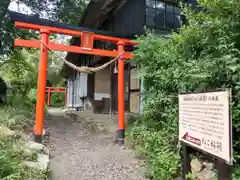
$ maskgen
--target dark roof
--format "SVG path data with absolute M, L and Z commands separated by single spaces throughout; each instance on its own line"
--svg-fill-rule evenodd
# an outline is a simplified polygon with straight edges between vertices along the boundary
M 127 1 L 128 0 L 90 0 L 89 4 L 87 6 L 84 11 L 83 15 L 79 22 L 79 26 L 84 27 L 86 27 L 92 29 L 99 29 L 102 25 L 107 19 L 109 17 L 116 13 Z M 98 31 L 100 32 L 104 32 L 104 35 L 122 38 L 130 38 L 134 37 L 135 34 L 117 34 L 113 32 L 109 32 L 97 30 L 95 32 L 99 35 Z M 78 45 L 80 44 L 79 38 L 77 38 L 73 37 L 71 40 L 71 44 Z M 66 59 L 71 60 L 70 56 L 74 54 L 72 53 L 67 53 Z
M 115 14 L 127 1 L 128 0 L 90 0 L 90 1 L 84 11 L 82 17 L 79 21 L 78 25 L 85 28 L 94 29 L 98 29 L 98 30 L 94 30 L 95 33 L 100 34 L 99 32 L 103 32 L 105 36 L 110 36 L 122 38 L 130 38 L 134 37 L 135 34 L 117 34 L 113 32 L 100 31 L 99 29 L 100 29 L 102 25 L 107 19 L 109 17 Z M 72 53 L 67 53 L 67 55 L 65 58 L 69 61 L 74 62 L 80 54 Z M 71 44 L 75 45 L 79 45 L 80 43 L 80 39 L 78 38 L 73 37 L 71 40 Z M 62 70 L 62 74 L 65 74 L 66 70 L 69 69 L 65 64 Z
M 52 21 L 47 19 L 39 18 L 38 16 L 32 15 L 28 15 L 16 12 L 10 11 L 8 11 L 10 17 L 12 21 L 16 21 L 28 23 L 41 25 L 46 26 L 61 28 L 66 29 L 79 31 L 83 31 L 94 32 L 94 33 L 102 35 L 119 37 L 123 38 L 123 36 L 114 34 L 114 33 L 103 31 L 95 29 L 92 29 L 88 27 L 79 26 L 75 25 L 67 24 L 55 21 Z M 84 19 L 85 18 L 81 19 L 84 20 Z
M 90 1 L 84 12 L 84 13 L 79 23 L 80 27 L 81 26 L 92 28 L 96 28 L 98 29 L 106 19 L 108 17 L 111 15 L 112 15 L 124 5 L 127 1 L 128 0 L 90 0 Z

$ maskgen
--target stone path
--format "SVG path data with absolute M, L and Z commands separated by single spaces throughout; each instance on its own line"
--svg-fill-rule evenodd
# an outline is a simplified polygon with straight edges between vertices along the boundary
M 143 168 L 139 167 L 139 160 L 135 159 L 131 150 L 121 148 L 117 145 L 113 144 L 113 134 L 105 132 L 93 133 L 84 127 L 83 122 L 63 117 L 63 112 L 59 109 L 51 109 L 47 124 L 50 132 L 50 142 L 52 154 L 52 160 L 50 167 L 52 171 L 52 180 L 144 180 L 144 172 Z

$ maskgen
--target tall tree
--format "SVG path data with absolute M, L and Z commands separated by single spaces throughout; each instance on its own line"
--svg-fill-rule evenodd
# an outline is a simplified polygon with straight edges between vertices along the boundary
M 81 17 L 83 13 L 84 8 L 86 7 L 89 1 L 90 0 L 58 0 L 60 1 L 56 1 L 55 6 L 57 7 L 56 10 L 56 18 L 63 22 L 71 24 L 78 24 Z
M 1 26 L 3 22 L 2 23 L 3 18 L 5 15 L 8 8 L 10 4 L 11 0 L 4 0 L 0 1 L 0 19 L 1 17 L 0 22 L 0 28 Z
M 78 23 L 81 17 L 83 10 L 88 2 L 88 0 L 59 0 L 55 1 L 45 0 L 0 0 L 0 55 L 6 55 L 13 51 L 12 44 L 13 46 L 13 40 L 19 36 L 27 38 L 33 38 L 37 34 L 32 32 L 22 31 L 16 31 L 13 25 L 8 16 L 7 10 L 11 2 L 15 2 L 19 4 L 24 4 L 32 10 L 32 14 L 38 14 L 46 18 L 56 20 L 67 23 L 76 24 Z M 4 57 L 1 56 L 0 59 Z

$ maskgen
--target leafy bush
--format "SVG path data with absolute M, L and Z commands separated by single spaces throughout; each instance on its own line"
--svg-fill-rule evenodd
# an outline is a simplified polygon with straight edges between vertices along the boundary
M 22 163 L 23 151 L 23 146 L 22 142 L 12 139 L 13 138 L 0 137 L 0 168 L 0 179 L 5 180 L 11 180 L 28 179 L 32 179 L 32 178 L 36 179 L 43 180 L 47 179 L 47 172 L 43 171 L 39 171 L 25 167 Z
M 220 0 L 210 1 L 200 0 L 199 2 L 203 9 L 208 9 L 208 11 L 193 11 L 188 7 L 184 7 L 183 11 L 188 20 L 188 26 L 183 26 L 178 33 L 173 33 L 170 39 L 158 36 L 148 31 L 148 36 L 139 38 L 140 44 L 135 52 L 136 53 L 135 60 L 140 64 L 141 72 L 140 76 L 144 79 L 145 96 L 144 105 L 144 117 L 135 124 L 131 130 L 130 136 L 136 144 L 140 144 L 143 153 L 149 157 L 152 177 L 157 180 L 174 178 L 177 173 L 178 169 L 179 160 L 177 144 L 177 125 L 178 93 L 183 92 L 194 92 L 207 91 L 208 89 L 225 88 L 231 88 L 233 96 L 232 109 L 233 114 L 234 150 L 235 164 L 239 163 L 240 141 L 238 137 L 240 133 L 240 106 L 239 102 L 240 98 L 240 64 L 240 5 L 239 0 Z
M 4 137 L 0 135 L 0 180 L 13 180 L 28 179 L 32 179 L 47 180 L 49 175 L 47 171 L 41 171 L 30 168 L 25 167 L 22 163 L 23 157 L 24 144 L 21 140 L 14 137 Z M 23 104 L 19 104 L 15 107 L 11 106 L 2 106 L 0 109 L 0 126 L 7 127 L 14 130 L 20 131 L 29 130 L 28 128 L 32 128 L 33 120 L 33 113 L 32 109 L 27 106 Z M 33 160 L 34 156 L 29 158 L 24 158 L 26 160 Z
M 15 129 L 22 130 L 23 127 L 28 124 L 32 124 L 33 118 L 33 114 L 31 110 L 29 110 L 29 108 L 25 106 L 20 106 L 16 108 L 17 107 L 7 106 L 3 106 L 5 107 L 1 107 L 0 110 L 1 117 L 0 118 L 0 126 L 5 126 L 11 129 Z
M 64 98 L 64 93 L 52 93 L 51 96 L 51 106 L 55 106 L 56 107 L 60 106 L 64 106 L 64 102 L 65 96 Z
M 164 134 L 168 131 L 157 131 L 154 129 L 147 127 L 147 125 L 140 121 L 135 123 L 132 128 L 129 129 L 128 134 L 128 139 L 129 137 L 131 142 L 132 147 L 136 147 L 137 151 L 136 152 L 138 156 L 142 157 L 146 157 L 149 163 L 148 172 L 146 175 L 152 179 L 160 180 L 161 179 L 171 179 L 172 177 L 176 177 L 180 166 L 179 167 L 179 162 L 180 158 L 178 154 L 178 150 L 171 148 L 171 145 L 168 144 L 169 140 L 169 135 Z
M 37 92 L 36 88 L 31 88 L 33 89 L 30 89 L 27 95 L 27 96 L 29 100 L 32 104 L 36 104 L 37 98 Z
M 6 58 L 4 62 L 0 64 L 0 77 L 12 87 L 8 87 L 8 96 L 7 100 L 9 105 L 17 106 L 23 104 L 29 107 L 35 106 L 36 102 L 37 87 L 38 75 L 38 71 L 39 55 L 40 57 L 39 51 L 35 50 L 27 50 L 23 49 L 16 51 Z M 64 79 L 59 74 L 61 68 L 63 63 L 61 59 L 56 58 L 54 52 L 51 52 L 49 55 L 48 73 L 47 77 L 49 82 L 54 86 L 60 85 L 64 84 Z

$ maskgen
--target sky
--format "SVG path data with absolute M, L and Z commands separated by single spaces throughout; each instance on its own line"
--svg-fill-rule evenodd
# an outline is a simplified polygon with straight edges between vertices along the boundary
M 18 5 L 14 0 L 13 2 L 11 2 L 8 8 L 9 10 L 17 12 L 21 12 L 25 14 L 31 14 L 32 10 L 31 12 L 31 9 L 24 4 L 22 4 L 22 3 Z
M 32 13 L 31 8 L 30 8 L 24 4 L 23 3 L 19 4 L 14 1 L 12 2 L 11 2 L 8 8 L 9 10 L 21 13 L 28 14 L 30 15 Z M 57 42 L 59 43 L 63 43 L 67 41 L 67 40 L 71 38 L 70 36 L 58 35 L 57 34 L 58 39 L 57 37 Z M 41 12 L 41 13 L 40 17 L 43 18 L 48 19 L 46 13 L 47 12 Z
M 30 8 L 24 4 L 22 3 L 18 4 L 18 3 L 15 2 L 17 1 L 12 1 L 9 6 L 8 9 L 12 11 L 18 12 L 26 14 L 32 14 L 31 8 Z M 40 17 L 43 18 L 48 19 L 47 17 L 47 13 L 43 11 L 42 13 L 41 11 Z M 51 6 L 49 7 L 48 5 L 48 8 L 51 8 Z

